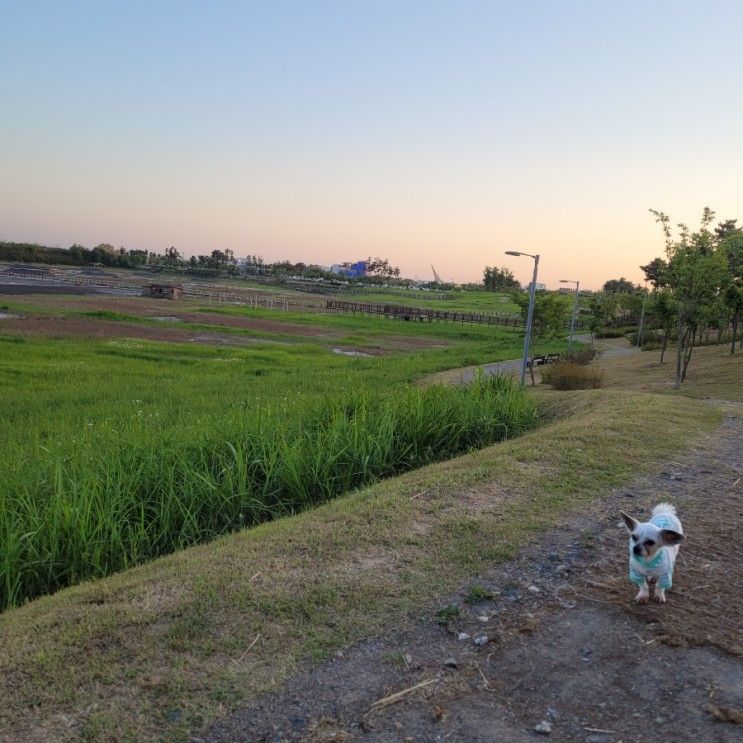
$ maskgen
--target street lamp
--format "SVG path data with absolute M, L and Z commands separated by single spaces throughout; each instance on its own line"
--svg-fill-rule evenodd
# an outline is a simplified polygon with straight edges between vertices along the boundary
M 640 321 L 637 334 L 637 338 L 636 347 L 641 349 L 642 345 L 644 332 L 645 316 L 646 304 L 648 296 L 647 285 L 643 288 L 643 298 Z
M 575 290 L 572 314 L 571 321 L 569 342 L 568 345 L 568 352 L 572 351 L 572 346 L 573 338 L 578 307 L 579 287 L 579 281 L 571 280 L 559 280 L 559 283 L 566 283 L 575 284 Z
M 525 377 L 530 344 L 531 331 L 533 315 L 535 297 L 539 256 L 516 251 L 505 251 L 505 255 L 530 257 L 534 259 L 534 267 L 532 281 L 530 287 L 530 293 L 525 333 L 524 349 L 523 354 L 520 378 L 522 387 L 525 382 Z

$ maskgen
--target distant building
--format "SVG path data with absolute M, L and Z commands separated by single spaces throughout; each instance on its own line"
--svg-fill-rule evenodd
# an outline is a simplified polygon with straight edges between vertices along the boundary
M 174 300 L 179 298 L 183 291 L 183 287 L 178 285 L 164 284 L 150 284 L 142 287 L 142 296 L 145 296 L 155 298 L 164 298 Z
M 536 291 L 541 291 L 546 290 L 546 285 L 543 283 L 537 282 L 536 285 Z M 531 282 L 527 283 L 529 284 L 523 285 L 523 290 L 526 291 L 530 291 L 531 287 Z
M 360 261 L 352 263 L 333 264 L 330 269 L 332 273 L 349 278 L 363 278 L 366 274 L 366 261 Z

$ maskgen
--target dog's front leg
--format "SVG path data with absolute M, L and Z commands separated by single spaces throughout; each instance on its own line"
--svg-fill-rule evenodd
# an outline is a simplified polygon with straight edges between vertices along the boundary
M 659 586 L 661 585 L 656 585 L 654 590 L 653 599 L 656 602 L 662 604 L 666 602 L 665 589 Z
M 646 581 L 639 585 L 639 591 L 635 598 L 635 602 L 641 604 L 647 603 L 649 596 L 649 589 L 647 581 Z M 656 593 L 657 596 L 657 590 Z

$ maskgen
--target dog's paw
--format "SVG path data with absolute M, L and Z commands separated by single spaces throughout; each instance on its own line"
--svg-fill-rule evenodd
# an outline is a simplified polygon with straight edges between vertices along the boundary
M 635 602 L 639 604 L 644 604 L 648 602 L 649 596 L 648 591 L 640 591 L 635 598 Z
M 666 598 L 665 593 L 661 591 L 661 592 L 656 591 L 654 594 L 653 599 L 656 603 L 658 603 L 662 604 L 666 603 Z

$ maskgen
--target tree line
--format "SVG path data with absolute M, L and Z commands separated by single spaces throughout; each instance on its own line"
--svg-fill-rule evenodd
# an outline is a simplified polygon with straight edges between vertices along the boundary
M 267 275 L 282 277 L 296 276 L 307 279 L 321 279 L 338 281 L 338 276 L 322 266 L 285 260 L 267 264 L 260 255 L 249 255 L 244 259 L 238 260 L 231 249 L 214 249 L 210 253 L 191 256 L 187 258 L 172 245 L 161 253 L 152 251 L 118 248 L 104 242 L 90 249 L 76 243 L 68 248 L 52 247 L 34 243 L 0 242 L 0 261 L 23 263 L 38 263 L 54 265 L 81 266 L 97 265 L 109 268 L 142 269 L 159 270 L 172 269 L 200 275 L 216 276 L 225 274 L 234 276 Z M 382 281 L 405 282 L 400 277 L 400 269 L 392 265 L 388 259 L 370 256 L 366 261 L 366 276 L 356 280 L 376 282 Z
M 722 341 L 725 332 L 730 332 L 730 353 L 735 354 L 738 327 L 743 309 L 743 229 L 737 227 L 737 220 L 726 219 L 713 227 L 715 212 L 705 206 L 698 230 L 692 231 L 682 222 L 673 230 L 670 217 L 662 211 L 650 210 L 663 233 L 665 245 L 665 258 L 657 257 L 641 268 L 653 289 L 646 310 L 660 328 L 662 335 L 661 358 L 662 364 L 669 339 L 676 342 L 675 388 L 678 388 L 685 379 L 694 348 L 713 332 L 717 332 L 718 341 Z

